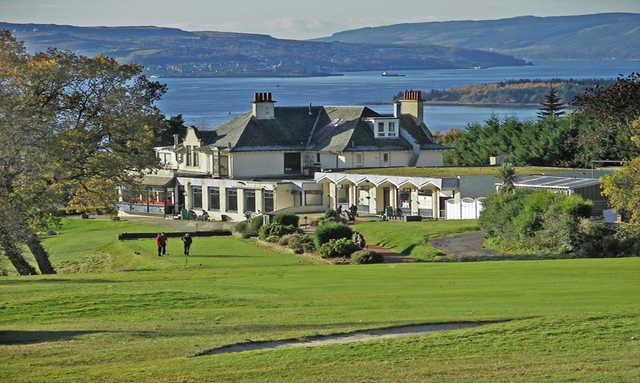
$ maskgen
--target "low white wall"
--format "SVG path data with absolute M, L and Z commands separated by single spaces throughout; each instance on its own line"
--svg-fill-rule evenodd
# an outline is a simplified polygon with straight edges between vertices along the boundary
M 471 219 L 478 219 L 483 209 L 482 198 L 463 198 L 461 199 L 450 199 L 446 201 L 446 219 L 450 220 Z

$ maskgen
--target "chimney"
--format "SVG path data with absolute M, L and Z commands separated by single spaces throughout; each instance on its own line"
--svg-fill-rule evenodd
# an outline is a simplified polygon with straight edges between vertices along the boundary
M 177 134 L 173 134 L 173 145 L 175 150 L 178 147 L 179 143 L 179 135 Z
M 410 90 L 406 90 L 400 102 L 400 106 L 402 114 L 406 114 L 411 115 L 418 120 L 419 124 L 424 121 L 423 114 L 424 104 L 421 91 Z M 394 113 L 395 111 L 395 105 L 394 107 Z
M 275 110 L 274 105 L 275 101 L 273 101 L 271 92 L 256 92 L 253 99 L 252 104 L 253 104 L 252 113 L 255 118 L 259 120 L 269 120 L 275 118 Z
M 400 100 L 394 100 L 393 105 L 393 114 L 395 118 L 400 118 L 401 114 L 401 104 Z

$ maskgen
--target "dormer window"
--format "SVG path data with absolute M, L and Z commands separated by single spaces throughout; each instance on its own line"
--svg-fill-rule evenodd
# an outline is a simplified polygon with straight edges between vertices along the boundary
M 395 118 L 385 117 L 378 117 L 367 120 L 372 124 L 374 131 L 374 136 L 377 138 L 397 138 L 398 134 L 399 120 Z

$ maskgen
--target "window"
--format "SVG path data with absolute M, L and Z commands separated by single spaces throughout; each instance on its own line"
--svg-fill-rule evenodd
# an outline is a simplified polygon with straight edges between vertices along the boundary
M 305 205 L 308 206 L 321 206 L 322 204 L 322 191 L 320 190 L 308 190 L 304 192 L 305 198 Z
M 362 153 L 355 153 L 355 165 L 358 167 L 360 167 L 364 165 L 364 154 Z
M 190 146 L 186 146 L 186 166 L 192 166 L 192 147 Z
M 420 196 L 424 196 L 428 197 L 432 196 L 432 190 L 428 189 L 421 189 L 418 191 L 418 195 Z
M 238 203 L 237 194 L 237 189 L 233 188 L 228 188 L 225 190 L 226 194 L 226 211 L 233 212 L 237 212 L 238 208 L 238 206 L 237 201 Z
M 391 121 L 393 122 L 389 122 L 388 127 L 388 136 L 395 137 L 396 135 L 396 131 L 395 122 Z
M 301 153 L 297 152 L 295 153 L 284 153 L 284 174 L 300 174 L 301 170 Z
M 256 210 L 256 201 L 255 190 L 253 189 L 244 189 L 244 211 L 247 212 L 255 212 Z
M 202 187 L 200 186 L 192 186 L 191 189 L 192 204 L 192 208 L 197 209 L 201 209 L 202 207 Z
M 384 137 L 385 135 L 385 131 L 384 122 L 378 122 L 377 127 L 377 134 L 375 134 L 379 137 Z
M 338 185 L 337 196 L 337 200 L 338 204 L 348 204 L 349 202 L 349 191 L 350 185 L 344 184 L 342 185 Z
M 209 210 L 220 210 L 220 191 L 218 187 L 209 187 L 208 186 Z
M 321 163 L 321 157 L 320 153 L 316 153 L 316 163 Z
M 193 165 L 194 167 L 198 167 L 199 165 L 199 153 L 197 151 L 193 150 Z
M 224 177 L 228 177 L 229 175 L 229 155 L 225 154 L 220 154 L 219 159 L 219 172 L 220 176 Z
M 389 162 L 389 153 L 383 153 L 383 161 L 385 162 Z
M 171 163 L 171 153 L 158 153 L 158 157 L 160 161 L 160 163 L 166 165 Z
M 263 209 L 265 213 L 272 212 L 274 211 L 274 192 L 270 190 L 264 190 L 263 193 Z

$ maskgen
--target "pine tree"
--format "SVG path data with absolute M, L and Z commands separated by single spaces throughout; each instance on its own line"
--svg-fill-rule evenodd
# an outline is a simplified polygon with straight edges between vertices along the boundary
M 554 87 L 550 87 L 549 92 L 545 95 L 544 100 L 538 113 L 538 117 L 541 119 L 554 118 L 558 118 L 564 114 L 564 104 L 562 100 L 556 91 Z
M 510 162 L 505 162 L 501 167 L 498 172 L 498 177 L 502 184 L 499 189 L 500 192 L 508 193 L 512 193 L 515 189 L 516 176 L 515 169 Z

